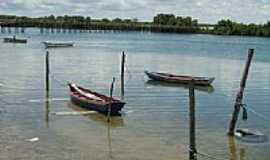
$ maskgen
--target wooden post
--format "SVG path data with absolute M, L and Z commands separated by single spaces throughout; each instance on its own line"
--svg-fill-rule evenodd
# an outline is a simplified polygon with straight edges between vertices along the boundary
M 109 121 L 110 123 L 111 111 L 112 97 L 113 93 L 115 78 L 114 76 L 113 78 L 110 89 L 110 103 L 108 107 L 107 119 L 108 123 Z
M 40 33 L 44 33 L 44 28 L 42 27 L 40 27 Z
M 49 104 L 49 89 L 50 91 L 49 85 L 50 81 L 49 77 L 50 71 L 49 56 L 49 52 L 47 50 L 45 60 L 46 65 L 45 63 L 45 70 L 46 74 L 45 72 L 46 76 L 45 74 L 46 78 L 45 76 L 46 80 L 46 94 L 45 109 L 46 110 L 45 113 L 46 113 L 45 116 L 46 126 L 49 127 L 49 113 L 50 111 L 49 107 L 50 109 Z
M 46 92 L 49 92 L 49 75 L 50 69 L 49 66 L 50 68 L 49 63 L 49 53 L 47 50 L 46 55 Z
M 195 160 L 197 159 L 196 154 L 197 153 L 196 146 L 196 132 L 195 127 L 196 129 L 195 106 L 195 92 L 194 85 L 194 81 L 193 79 L 189 85 L 189 109 L 190 127 L 190 145 L 189 150 L 190 148 L 189 156 L 190 160 Z
M 232 118 L 230 122 L 228 134 L 229 135 L 233 136 L 234 134 L 235 129 L 238 118 L 238 117 L 241 107 L 243 95 L 244 90 L 246 85 L 246 81 L 248 76 L 249 69 L 254 52 L 254 49 L 249 49 L 248 54 L 248 59 L 247 59 L 243 75 L 242 74 L 242 79 L 240 85 L 240 89 L 237 95 L 234 106 L 234 111 L 232 115 Z
M 25 32 L 25 28 L 23 26 L 21 29 L 21 33 L 24 33 Z
M 123 50 L 122 54 L 121 65 L 121 98 L 124 99 L 124 72 L 125 66 L 124 68 L 125 64 L 125 54 Z
M 12 28 L 8 27 L 8 33 L 11 33 L 11 29 Z

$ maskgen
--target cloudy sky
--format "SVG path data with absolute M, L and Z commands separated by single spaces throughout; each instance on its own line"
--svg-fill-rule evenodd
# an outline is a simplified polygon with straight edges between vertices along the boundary
M 202 23 L 215 23 L 220 19 L 228 18 L 238 22 L 251 23 L 263 23 L 270 20 L 270 0 L 0 0 L 0 14 L 14 14 L 24 16 L 29 16 L 33 17 L 53 14 L 56 15 L 62 15 L 66 14 L 71 15 L 78 15 L 89 16 L 93 18 L 113 18 L 117 17 L 124 18 L 138 18 L 140 21 L 145 20 L 152 20 L 152 17 L 158 13 L 172 13 L 176 15 L 186 16 L 190 16 L 197 19 Z

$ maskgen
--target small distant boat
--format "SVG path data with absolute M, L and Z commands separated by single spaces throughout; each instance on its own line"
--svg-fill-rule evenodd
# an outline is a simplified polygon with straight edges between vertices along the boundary
M 109 107 L 111 104 L 111 114 L 118 114 L 124 106 L 125 104 L 125 102 L 115 98 L 111 98 L 107 96 L 84 88 L 76 85 L 77 84 L 72 83 L 68 83 L 68 85 L 70 89 L 70 97 L 72 102 L 82 107 L 83 108 L 96 111 L 103 113 L 108 113 Z
M 8 37 L 3 39 L 4 42 L 7 43 L 27 43 L 27 39 L 20 39 L 16 38 L 16 36 L 11 37 L 13 38 L 8 38 Z
M 205 77 L 197 77 L 189 76 L 177 75 L 166 73 L 151 72 L 145 71 L 145 73 L 149 78 L 153 80 L 167 82 L 172 83 L 176 83 L 187 84 L 191 82 L 193 80 L 196 86 L 197 85 L 202 85 L 207 86 L 211 84 L 214 80 L 216 78 L 212 77 L 211 78 Z
M 54 42 L 52 41 L 43 41 L 45 42 L 41 42 L 45 45 L 46 48 L 59 47 L 70 47 L 74 46 L 74 42 L 62 41 L 64 42 L 57 41 L 59 42 L 55 41 Z

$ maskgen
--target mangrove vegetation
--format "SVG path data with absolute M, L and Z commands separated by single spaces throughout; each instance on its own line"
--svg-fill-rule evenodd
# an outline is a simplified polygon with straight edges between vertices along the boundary
M 53 15 L 41 17 L 32 17 L 9 15 L 0 15 L 0 23 L 1 27 L 34 27 L 52 29 L 69 29 L 92 30 L 111 30 L 134 31 L 147 31 L 154 32 L 177 33 L 201 33 L 205 34 L 226 35 L 258 36 L 270 37 L 270 20 L 264 24 L 246 24 L 242 23 L 234 22 L 230 20 L 221 20 L 216 23 L 218 24 L 200 24 L 197 19 L 190 17 L 175 16 L 174 14 L 156 14 L 151 22 L 140 22 L 137 18 L 129 19 L 123 19 L 119 18 L 111 19 L 106 18 L 100 19 L 94 19 L 88 16 L 87 17 L 81 16 L 70 16 L 66 15 L 62 16 L 55 16 Z

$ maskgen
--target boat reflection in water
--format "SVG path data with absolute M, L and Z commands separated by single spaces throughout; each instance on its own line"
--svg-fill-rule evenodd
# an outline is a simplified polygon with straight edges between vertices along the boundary
M 108 124 L 107 120 L 107 116 L 103 114 L 98 112 L 95 112 L 91 114 L 87 114 L 83 116 L 85 116 L 89 118 L 89 119 L 94 121 L 102 125 L 107 126 Z M 110 125 L 112 127 L 119 127 L 124 126 L 123 116 L 122 118 L 121 114 L 116 114 L 115 116 L 115 114 L 111 116 L 111 120 Z M 87 110 L 71 102 L 68 102 L 68 107 L 72 109 L 77 112 L 81 112 L 90 111 L 88 110 Z
M 112 160 L 113 158 L 112 144 L 111 133 L 111 128 L 120 127 L 124 126 L 124 122 L 122 117 L 121 114 L 115 115 L 117 114 L 112 115 L 110 119 L 110 121 L 108 121 L 107 116 L 103 114 L 98 112 L 94 112 L 93 114 L 83 115 L 85 116 L 89 118 L 89 119 L 94 121 L 102 125 L 107 128 L 107 134 L 108 152 L 108 160 Z M 81 112 L 90 111 L 83 108 L 82 108 L 71 102 L 68 102 L 68 107 L 72 109 L 77 112 Z
M 183 84 L 171 83 L 159 81 L 151 80 L 149 80 L 144 84 L 149 85 L 157 86 L 166 87 L 174 87 L 178 88 L 177 87 L 188 89 L 189 87 L 189 85 L 187 84 Z M 195 90 L 196 90 L 204 92 L 213 93 L 214 91 L 214 87 L 212 85 L 206 86 L 198 86 L 196 85 L 194 86 Z

